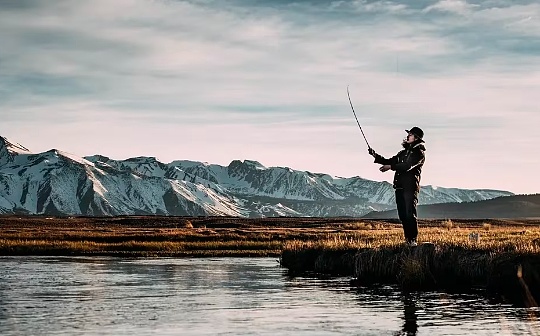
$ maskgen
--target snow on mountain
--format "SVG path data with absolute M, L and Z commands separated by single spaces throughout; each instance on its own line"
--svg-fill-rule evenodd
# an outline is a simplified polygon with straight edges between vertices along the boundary
M 222 215 L 250 217 L 285 216 L 360 216 L 373 210 L 386 210 L 394 207 L 394 192 L 390 183 L 371 181 L 358 177 L 344 178 L 281 167 L 266 167 L 257 161 L 245 160 L 234 160 L 226 167 L 208 163 L 180 160 L 165 164 L 153 157 L 138 157 L 125 160 L 114 160 L 99 154 L 83 158 L 55 149 L 42 153 L 34 154 L 23 146 L 0 137 L 0 213 L 16 213 L 62 215 L 85 215 L 102 216 L 143 214 L 172 215 Z M 420 203 L 426 204 L 480 200 L 513 194 L 505 191 L 489 190 L 469 190 L 426 186 L 421 189 Z
M 99 161 L 105 157 L 81 158 L 65 152 L 53 150 L 38 154 L 26 154 L 20 151 L 16 157 L 6 151 L 6 141 L 0 149 L 2 163 L 0 170 L 0 212 L 7 213 L 47 214 L 60 215 L 112 215 L 135 214 L 192 215 L 221 215 L 244 216 L 249 212 L 237 204 L 237 200 L 226 194 L 189 181 L 165 179 L 159 169 L 165 165 L 153 160 L 142 160 L 134 159 L 117 162 L 110 160 Z M 11 155 L 7 160 L 5 155 Z
M 455 202 L 471 202 L 485 200 L 495 198 L 501 196 L 508 196 L 514 194 L 507 192 L 503 192 L 495 190 L 486 190 L 482 189 L 478 190 L 467 190 L 455 188 L 447 188 L 428 185 L 421 188 L 421 192 L 419 196 L 419 204 L 426 204 L 448 203 Z
M 0 136 L 0 166 L 12 161 L 20 154 L 31 154 L 31 152 L 26 148 L 18 143 L 10 142 L 7 138 Z
M 11 154 L 31 154 L 31 152 L 25 147 L 19 144 L 14 142 L 10 142 L 7 138 L 0 136 L 0 149 L 5 150 Z
M 215 165 L 194 165 L 189 161 L 185 166 L 183 161 L 176 161 L 175 165 L 191 175 L 210 180 L 227 188 L 230 192 L 238 195 L 261 196 L 288 199 L 310 201 L 329 199 L 345 199 L 330 181 L 318 178 L 315 173 L 295 171 L 289 168 L 275 167 L 271 168 L 267 168 L 258 162 L 249 160 L 242 161 L 234 160 L 226 167 Z

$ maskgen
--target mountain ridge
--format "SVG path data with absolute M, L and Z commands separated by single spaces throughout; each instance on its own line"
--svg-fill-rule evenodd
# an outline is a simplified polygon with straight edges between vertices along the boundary
M 233 160 L 228 166 L 185 160 L 176 160 L 169 163 L 160 162 L 156 157 L 141 156 L 122 160 L 116 160 L 97 154 L 83 158 L 57 149 L 52 149 L 42 153 L 33 153 L 23 146 L 0 136 L 0 213 L 107 216 L 126 215 L 222 215 L 246 217 L 297 216 L 329 217 L 336 216 L 361 216 L 373 210 L 386 210 L 394 207 L 393 190 L 390 183 L 367 180 L 360 177 L 337 177 L 327 174 L 296 170 L 286 167 L 267 167 L 255 160 Z M 483 189 L 473 190 L 424 186 L 420 194 L 420 203 L 427 204 L 481 200 L 513 194 L 507 191 Z

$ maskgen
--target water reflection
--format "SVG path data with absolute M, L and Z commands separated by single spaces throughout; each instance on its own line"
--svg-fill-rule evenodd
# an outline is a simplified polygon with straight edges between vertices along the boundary
M 475 334 L 480 335 L 500 334 L 507 335 L 540 335 L 540 322 L 538 318 L 539 308 L 525 308 L 515 307 L 509 304 L 494 302 L 487 298 L 481 290 L 476 293 L 456 294 L 437 292 L 423 292 L 403 293 L 393 286 L 365 287 L 352 287 L 361 306 L 379 306 L 385 299 L 387 306 L 402 310 L 402 329 L 393 335 L 444 335 L 448 334 L 461 335 Z
M 490 303 L 478 294 L 454 295 L 438 293 L 401 293 L 397 288 L 386 286 L 364 288 L 351 286 L 349 278 L 322 279 L 305 277 L 288 277 L 274 258 L 170 259 L 63 258 L 40 258 L 15 257 L 0 259 L 0 335 L 67 334 L 95 335 L 100 334 L 127 335 L 168 334 L 199 335 L 268 335 L 283 334 L 306 335 L 436 335 L 448 334 L 467 335 L 473 333 L 478 335 L 534 333 L 539 327 L 538 321 L 530 317 L 533 310 L 517 309 L 507 305 Z
M 404 321 L 402 331 L 402 335 L 412 336 L 416 335 L 418 330 L 417 315 L 417 311 L 416 300 L 412 294 L 406 293 L 403 297 L 403 307 L 404 315 L 403 317 Z

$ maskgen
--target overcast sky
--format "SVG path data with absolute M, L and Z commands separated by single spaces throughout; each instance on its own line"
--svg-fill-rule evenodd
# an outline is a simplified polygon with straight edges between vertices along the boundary
M 347 100 L 347 84 L 358 116 L 371 147 L 384 156 L 396 155 L 407 128 L 418 126 L 425 130 L 427 158 L 421 183 L 447 187 L 500 189 L 520 193 L 540 193 L 539 165 L 540 161 L 540 3 L 531 0 L 353 1 L 215 0 L 182 1 L 164 0 L 114 0 L 70 1 L 0 0 L 0 134 L 37 152 L 55 148 L 82 156 L 100 154 L 116 159 L 152 155 L 164 163 L 184 159 L 227 165 L 234 159 L 254 159 L 266 166 L 282 166 L 345 177 L 358 176 L 374 180 L 392 180 L 392 172 L 380 173 L 370 157 Z

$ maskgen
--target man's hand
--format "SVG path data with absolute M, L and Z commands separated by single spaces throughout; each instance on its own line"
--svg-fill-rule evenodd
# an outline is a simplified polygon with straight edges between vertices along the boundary
M 372 156 L 374 157 L 378 154 L 372 149 L 374 148 L 368 148 L 368 153 Z
M 384 165 L 379 168 L 379 169 L 381 172 L 385 172 L 391 169 L 391 166 L 389 165 Z

